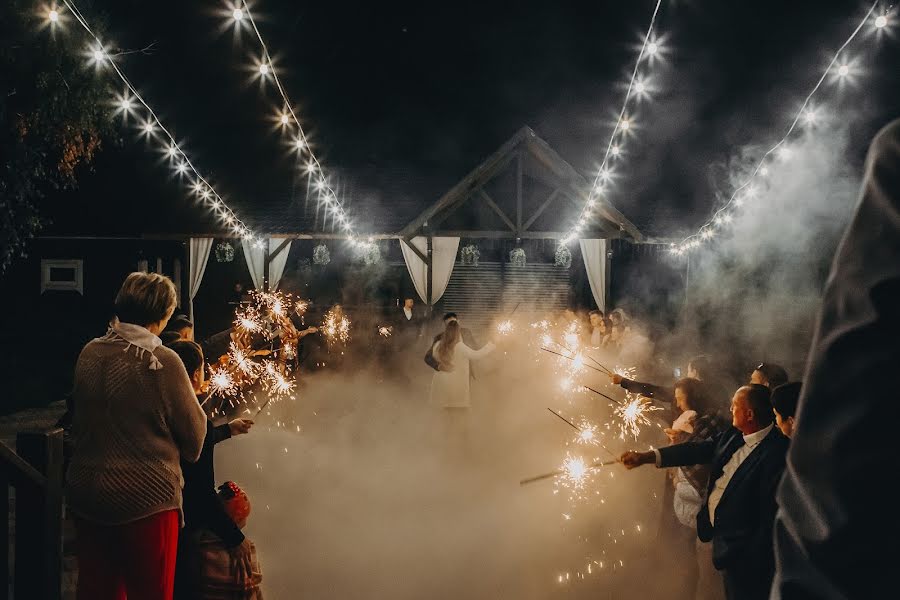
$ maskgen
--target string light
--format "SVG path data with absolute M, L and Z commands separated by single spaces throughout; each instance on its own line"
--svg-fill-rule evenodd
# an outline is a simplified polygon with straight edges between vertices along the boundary
M 59 14 L 57 10 L 53 9 L 51 9 L 48 14 L 48 18 L 50 22 L 56 24 L 59 20 Z
M 237 216 L 213 187 L 199 172 L 169 131 L 163 126 L 157 115 L 114 61 L 106 59 L 108 55 L 101 42 L 72 0 L 63 0 L 63 3 L 76 20 L 96 44 L 91 54 L 97 63 L 104 62 L 109 64 L 112 70 L 126 87 L 126 92 L 119 100 L 119 108 L 124 111 L 130 111 L 138 105 L 148 114 L 140 128 L 147 135 L 159 133 L 158 137 L 164 153 L 171 159 L 179 158 L 174 167 L 176 174 L 183 176 L 195 186 L 200 186 L 207 194 L 208 198 L 213 198 L 212 207 L 218 210 L 219 217 L 230 227 L 233 234 L 252 240 L 254 236 L 250 230 Z
M 588 192 L 588 198 L 573 226 L 562 238 L 561 244 L 566 244 L 578 238 L 583 228 L 591 220 L 591 213 L 596 204 L 597 196 L 606 192 L 606 185 L 612 177 L 609 167 L 610 156 L 620 156 L 622 150 L 621 143 L 626 134 L 633 129 L 634 124 L 630 117 L 626 115 L 631 99 L 646 93 L 646 85 L 642 83 L 644 79 L 638 76 L 642 61 L 646 58 L 649 63 L 653 58 L 661 53 L 660 40 L 654 37 L 654 31 L 656 20 L 662 1 L 657 0 L 651 18 L 647 31 L 643 39 L 625 94 L 624 100 L 616 122 L 606 148 L 604 156 L 597 174 Z M 637 83 L 641 83 L 642 93 L 637 91 Z M 617 152 L 613 154 L 613 147 L 617 147 Z
M 812 106 L 812 98 L 819 90 L 828 75 L 836 73 L 838 80 L 846 80 L 853 70 L 852 64 L 844 56 L 844 51 L 856 37 L 871 17 L 879 2 L 876 0 L 862 19 L 835 53 L 819 79 L 804 100 L 783 137 L 763 154 L 755 167 L 745 181 L 736 187 L 726 203 L 717 210 L 710 219 L 701 225 L 696 232 L 684 238 L 678 243 L 670 245 L 670 253 L 681 255 L 700 245 L 700 241 L 711 239 L 712 235 L 706 236 L 705 232 L 731 223 L 735 217 L 730 208 L 740 206 L 745 200 L 754 198 L 758 189 L 757 179 L 766 177 L 770 173 L 767 164 L 773 154 L 781 161 L 788 161 L 794 153 L 787 142 L 801 121 L 811 126 L 817 123 L 821 117 L 820 111 Z M 882 29 L 887 23 L 887 16 L 883 15 L 875 19 L 875 29 Z
M 284 128 L 292 130 L 291 133 L 296 133 L 293 144 L 293 151 L 306 155 L 307 159 L 304 169 L 309 177 L 317 176 L 316 190 L 319 202 L 326 205 L 331 209 L 325 213 L 331 215 L 334 222 L 340 222 L 353 245 L 366 245 L 368 242 L 362 240 L 356 232 L 343 205 L 338 199 L 336 193 L 323 175 L 323 169 L 321 163 L 313 152 L 303 128 L 293 109 L 294 104 L 289 99 L 275 68 L 269 51 L 246 0 L 241 0 L 235 3 L 231 16 L 237 28 L 246 25 L 253 31 L 262 51 L 262 58 L 258 66 L 259 73 L 264 79 L 271 78 L 282 100 L 282 105 L 286 107 L 284 114 L 279 117 L 279 121 Z

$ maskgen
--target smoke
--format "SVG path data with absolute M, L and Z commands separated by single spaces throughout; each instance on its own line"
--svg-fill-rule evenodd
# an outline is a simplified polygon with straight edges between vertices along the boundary
M 787 155 L 774 158 L 768 165 L 768 174 L 755 187 L 756 195 L 732 211 L 733 221 L 718 236 L 680 262 L 687 273 L 687 305 L 678 337 L 705 352 L 731 358 L 746 369 L 763 360 L 785 365 L 793 378 L 800 378 L 830 260 L 851 214 L 859 184 L 859 166 L 849 163 L 848 132 L 843 127 L 833 126 L 827 129 L 810 131 L 787 145 Z M 726 189 L 731 191 L 743 183 L 761 155 L 759 147 L 742 150 L 726 170 L 732 174 Z
M 428 403 L 432 371 L 420 360 L 428 342 L 394 356 L 390 369 L 366 368 L 367 349 L 355 348 L 341 372 L 318 372 L 302 377 L 296 401 L 276 404 L 260 416 L 252 432 L 218 447 L 217 479 L 237 481 L 248 492 L 253 508 L 245 534 L 258 546 L 266 594 L 276 598 L 302 597 L 351 599 L 446 598 L 653 597 L 663 592 L 652 587 L 668 580 L 656 557 L 667 554 L 656 541 L 664 474 L 650 467 L 627 473 L 619 464 L 601 470 L 580 500 L 571 501 L 564 489 L 557 493 L 552 479 L 520 487 L 520 479 L 559 468 L 567 452 L 593 459 L 610 459 L 611 455 L 597 446 L 588 450 L 571 445 L 575 432 L 547 411 L 548 406 L 574 420 L 584 418 L 601 426 L 604 444 L 614 453 L 659 442 L 655 427 L 647 439 L 622 441 L 602 427 L 613 412 L 609 403 L 590 393 L 564 394 L 552 367 L 556 358 L 526 345 L 525 326 L 517 322 L 517 332 L 504 340 L 492 355 L 477 363 L 467 434 L 450 430 L 441 409 Z M 577 381 L 619 395 L 598 372 L 586 369 Z M 648 568 L 658 574 L 651 581 L 644 576 Z M 490 331 L 479 331 L 477 337 L 488 338 Z

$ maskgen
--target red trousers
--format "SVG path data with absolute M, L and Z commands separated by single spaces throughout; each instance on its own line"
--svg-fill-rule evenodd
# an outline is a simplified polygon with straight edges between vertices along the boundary
M 102 525 L 82 520 L 76 521 L 78 570 L 77 600 L 172 600 L 180 517 L 177 510 L 169 510 L 128 524 L 113 526 Z

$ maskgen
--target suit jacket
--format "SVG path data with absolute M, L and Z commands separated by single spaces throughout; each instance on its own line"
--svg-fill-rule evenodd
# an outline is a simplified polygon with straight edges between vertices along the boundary
M 442 333 L 438 333 L 434 338 L 426 353 L 424 360 L 430 367 L 436 371 L 439 371 L 439 365 L 437 359 L 434 357 L 433 352 L 434 345 L 442 338 Z M 474 336 L 468 328 L 461 328 L 460 332 L 463 343 L 464 343 L 475 351 L 481 347 L 476 342 Z M 470 377 L 474 378 L 474 374 L 470 364 Z
M 785 456 L 789 443 L 777 427 L 773 428 L 737 469 L 727 486 L 716 509 L 715 523 L 711 523 L 707 499 L 725 466 L 733 455 L 744 443 L 741 432 L 732 427 L 710 440 L 701 442 L 691 442 L 659 448 L 662 467 L 710 464 L 710 474 L 703 506 L 697 516 L 697 535 L 704 542 L 713 541 L 713 562 L 717 569 L 735 569 L 770 577 L 774 569 L 772 531 L 776 508 L 775 491 L 784 469 Z
M 881 487 L 896 474 L 896 431 L 897 371 L 900 364 L 900 120 L 895 120 L 877 135 L 870 148 L 859 202 L 831 267 L 807 365 L 784 480 L 778 491 L 779 510 L 775 531 L 778 565 L 772 598 L 884 598 L 896 594 L 896 553 L 883 548 L 900 540 L 900 514 L 896 509 L 897 496 Z
M 401 345 L 410 344 L 423 335 L 426 321 L 425 316 L 422 311 L 415 308 L 412 309 L 412 319 L 407 319 L 402 307 L 395 309 L 390 321 L 394 328 L 394 336 Z

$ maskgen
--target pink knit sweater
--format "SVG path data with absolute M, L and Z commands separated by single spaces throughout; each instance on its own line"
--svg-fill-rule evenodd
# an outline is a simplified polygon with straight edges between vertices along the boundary
M 151 353 L 138 351 L 113 333 L 89 342 L 81 352 L 75 369 L 73 438 L 74 452 L 67 474 L 67 496 L 69 505 L 77 516 L 97 523 L 112 525 L 127 523 L 167 510 L 181 509 L 181 492 L 183 483 L 179 462 L 181 458 L 194 462 L 199 457 L 206 431 L 206 416 L 199 405 L 182 362 L 172 350 L 161 346 L 153 351 L 156 360 L 151 370 Z

